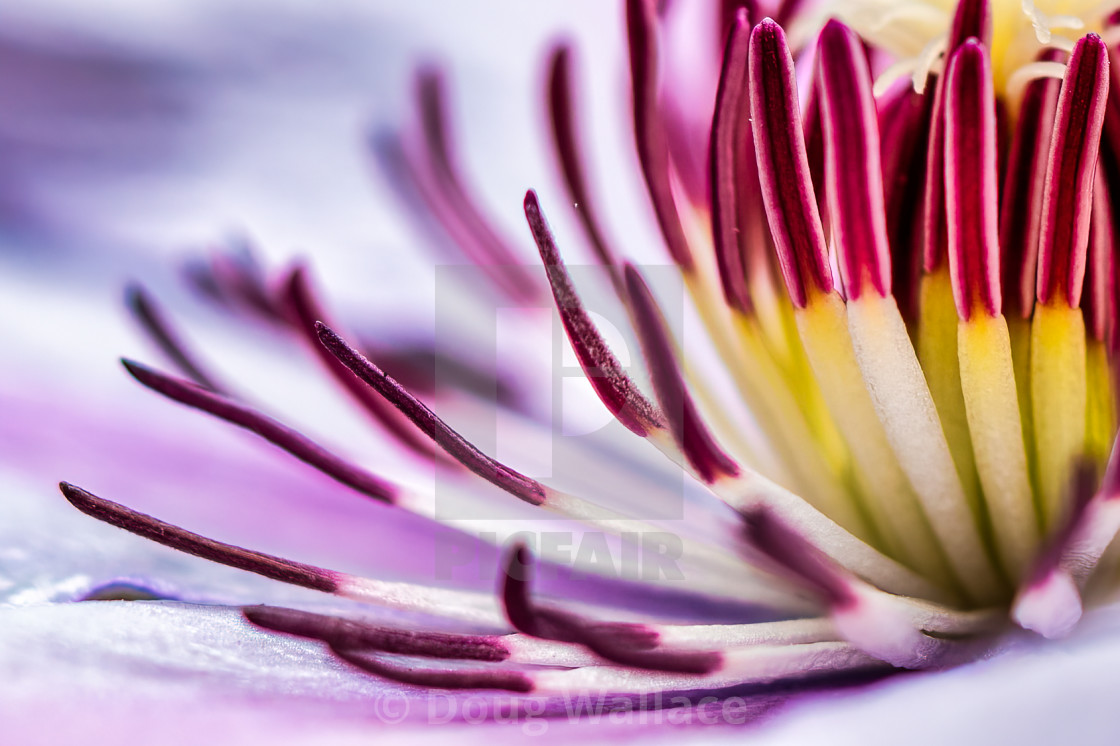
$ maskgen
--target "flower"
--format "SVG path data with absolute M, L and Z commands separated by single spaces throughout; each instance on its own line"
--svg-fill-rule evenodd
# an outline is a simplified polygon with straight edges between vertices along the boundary
M 246 618 L 267 630 L 320 640 L 339 658 L 376 676 L 411 685 L 570 697 L 587 688 L 649 707 L 664 693 L 720 692 L 748 685 L 948 665 L 980 655 L 1013 623 L 1058 638 L 1082 616 L 1082 601 L 1107 598 L 1109 580 L 1097 568 L 1115 531 L 1115 473 L 1103 471 L 1115 430 L 1109 358 L 1114 336 L 1108 145 L 1108 49 L 1098 34 L 1083 35 L 1059 61 L 1061 21 L 966 1 L 938 29 L 924 4 L 904 6 L 927 33 L 910 64 L 923 91 L 898 86 L 876 103 L 864 48 L 853 31 L 833 19 L 795 57 L 816 76 L 801 118 L 795 58 L 778 23 L 731 13 L 710 138 L 710 183 L 697 176 L 694 108 L 659 99 L 655 8 L 635 0 L 628 7 L 637 156 L 662 236 L 738 394 L 749 404 L 765 441 L 749 440 L 722 415 L 719 383 L 679 352 L 642 272 L 618 258 L 596 215 L 575 130 L 568 51 L 553 56 L 549 89 L 554 137 L 572 202 L 636 329 L 651 374 L 653 400 L 615 357 L 574 286 L 534 193 L 526 195 L 525 212 L 564 328 L 590 384 L 621 425 L 665 453 L 733 510 L 717 514 L 742 545 L 745 557 L 703 534 L 681 536 L 682 553 L 702 568 L 689 578 L 693 600 L 723 592 L 730 578 L 761 622 L 616 621 L 609 596 L 541 600 L 525 572 L 534 563 L 523 545 L 507 556 L 501 597 L 335 572 L 207 539 L 64 483 L 63 495 L 86 514 L 178 549 L 287 583 L 410 613 L 431 613 L 454 622 L 442 631 L 274 606 L 246 608 Z M 333 330 L 302 266 L 271 281 L 248 259 L 220 256 L 192 273 L 193 283 L 221 304 L 306 340 L 329 374 L 418 461 L 452 483 L 469 471 L 496 489 L 478 493 L 488 507 L 509 496 L 621 538 L 652 527 L 642 518 L 541 482 L 484 453 L 439 418 L 412 390 L 425 384 L 408 360 Z M 367 471 L 258 410 L 205 371 L 149 294 L 138 288 L 129 295 L 136 316 L 185 378 L 126 361 L 129 374 L 153 391 L 252 431 L 357 493 L 440 523 L 439 505 L 416 489 Z M 476 261 L 505 302 L 524 306 L 541 288 L 482 215 L 452 158 L 439 74 L 426 73 L 419 87 L 424 136 L 422 149 L 392 140 L 380 142 L 436 222 Z M 1048 64 L 1023 63 L 1016 22 L 1033 28 Z M 858 30 L 865 3 L 840 8 Z M 1002 153 L 998 147 L 1000 114 L 1013 135 Z M 456 366 L 458 384 L 470 390 L 469 366 Z M 1002 196 L 996 173 L 1008 162 Z M 710 214 L 710 240 L 699 227 Z

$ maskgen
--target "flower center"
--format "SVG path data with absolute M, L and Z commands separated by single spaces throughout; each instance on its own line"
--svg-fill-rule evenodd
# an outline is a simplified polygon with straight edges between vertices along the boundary
M 992 20 L 991 66 L 996 96 L 1011 102 L 1017 101 L 1026 83 L 1037 77 L 1061 77 L 1061 66 L 1041 59 L 1047 50 L 1071 51 L 1076 39 L 1088 32 L 1102 33 L 1112 12 L 1120 8 L 1120 2 L 1095 0 L 989 0 Z M 921 90 L 929 73 L 940 71 L 944 66 L 943 52 L 957 2 L 953 0 L 842 0 L 826 5 L 814 21 L 813 32 L 826 16 L 835 16 L 851 27 L 873 46 L 888 53 L 896 61 L 881 72 L 876 82 L 876 93 L 880 92 L 903 76 L 912 76 L 916 90 Z

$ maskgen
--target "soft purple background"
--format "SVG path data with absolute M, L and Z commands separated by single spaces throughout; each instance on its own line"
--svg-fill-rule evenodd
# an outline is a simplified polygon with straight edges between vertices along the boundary
M 173 300 L 184 300 L 171 271 L 177 258 L 234 232 L 249 232 L 273 260 L 306 252 L 342 307 L 366 313 L 369 329 L 387 339 L 431 334 L 434 261 L 360 148 L 366 127 L 407 124 L 411 71 L 419 60 L 437 58 L 449 67 L 464 170 L 497 220 L 531 257 L 518 211 L 524 188 L 536 187 L 545 203 L 563 203 L 546 145 L 540 84 L 547 41 L 562 33 L 577 39 L 601 209 L 632 255 L 656 260 L 656 241 L 630 151 L 620 8 L 601 1 L 277 2 L 270 0 L 40 0 L 0 7 L 0 573 L 0 720 L 4 742 L 271 743 L 391 743 L 436 737 L 414 718 L 390 729 L 378 708 L 413 694 L 355 673 L 309 643 L 281 639 L 247 628 L 234 610 L 167 603 L 51 604 L 114 577 L 137 577 L 193 601 L 325 604 L 320 597 L 179 555 L 94 523 L 65 504 L 53 485 L 63 477 L 223 538 L 316 561 L 335 561 L 408 575 L 400 548 L 424 539 L 418 522 L 387 516 L 303 470 L 282 467 L 267 449 L 137 390 L 115 363 L 118 355 L 151 356 L 120 307 L 121 286 L 138 276 Z M 1120 730 L 1114 695 L 1120 680 L 1120 619 L 1106 609 L 1091 616 L 1071 641 L 1046 646 L 1023 645 L 991 661 L 795 702 L 751 734 L 735 728 L 549 721 L 545 738 L 588 741 L 810 743 L 1113 743 Z M 362 452 L 374 443 L 328 391 L 304 386 L 314 368 L 298 361 L 258 374 L 283 349 L 267 336 L 246 346 L 216 315 L 187 304 L 187 317 L 231 379 L 252 381 L 252 393 L 288 416 Z M 521 724 L 456 724 L 438 737 L 478 744 L 523 737 Z M 563 210 L 551 216 L 560 236 L 576 234 Z M 282 510 L 303 511 L 310 523 L 269 520 Z M 314 514 L 305 512 L 308 493 L 318 500 Z

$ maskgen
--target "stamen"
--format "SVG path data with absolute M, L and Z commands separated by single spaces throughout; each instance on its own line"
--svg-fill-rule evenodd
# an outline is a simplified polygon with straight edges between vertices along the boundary
M 1024 90 L 1019 115 L 1009 150 L 1007 172 L 1004 182 L 1000 229 L 1003 303 L 1007 308 L 1009 317 L 1029 318 L 1034 307 L 1039 241 L 1049 136 L 1053 129 L 1060 83 L 1051 78 L 1033 80 Z
M 751 111 L 762 192 L 771 231 L 790 298 L 799 309 L 806 306 L 808 293 L 828 294 L 833 290 L 832 276 L 801 128 L 801 119 L 798 109 L 794 64 L 781 28 L 767 18 L 751 33 L 749 62 Z
M 254 573 L 275 580 L 393 609 L 431 614 L 475 623 L 501 624 L 501 617 L 491 598 L 484 594 L 366 578 L 297 562 L 213 540 L 102 498 L 63 481 L 59 486 L 67 500 L 82 512 L 96 519 L 168 547 L 220 564 Z
M 924 204 L 925 172 L 931 124 L 933 96 L 921 95 L 907 88 L 900 91 L 891 99 L 880 105 L 879 118 L 881 137 L 881 153 L 889 244 L 892 251 L 892 291 L 904 317 L 911 321 L 917 318 L 924 238 L 921 229 L 921 221 L 913 219 L 920 214 Z
M 284 296 L 294 317 L 295 327 L 308 343 L 315 354 L 332 375 L 377 423 L 384 427 L 401 442 L 415 452 L 429 459 L 444 457 L 442 452 L 435 450 L 427 439 L 421 438 L 400 414 L 366 386 L 320 344 L 315 329 L 315 323 L 328 318 L 312 291 L 303 267 L 297 266 L 290 273 L 284 287 Z
M 756 509 L 744 513 L 743 517 L 748 541 L 794 579 L 819 594 L 830 607 L 843 608 L 855 604 L 857 600 L 851 586 L 842 579 L 827 557 L 765 509 Z
M 947 42 L 948 56 L 952 56 L 960 46 L 964 45 L 969 39 L 976 39 L 981 46 L 986 47 L 990 46 L 992 34 L 992 14 L 989 0 L 961 0 L 957 3 Z
M 447 689 L 498 690 L 525 693 L 533 691 L 534 687 L 531 679 L 524 673 L 500 670 L 458 669 L 439 669 L 399 665 L 385 661 L 378 655 L 359 649 L 350 649 L 332 646 L 332 652 L 340 658 L 362 670 L 399 683 L 434 689 Z
M 512 298 L 526 303 L 537 299 L 539 287 L 526 268 L 519 264 L 516 253 L 490 224 L 462 184 L 452 159 L 448 125 L 447 108 L 441 76 L 431 69 L 420 73 L 417 91 L 427 152 L 436 177 L 436 185 L 470 238 L 469 244 L 477 248 L 476 263 L 490 267 L 503 288 Z
M 1068 523 L 1071 528 L 1068 540 L 1060 549 L 1059 568 L 1073 578 L 1079 587 L 1086 586 L 1100 566 L 1101 560 L 1120 532 L 1120 442 L 1119 438 L 1114 443 L 1106 471 L 1099 488 L 1080 515 L 1080 520 Z M 1110 568 L 1104 568 L 1100 572 L 1106 572 Z M 1025 588 L 1024 594 L 1030 590 Z
M 739 466 L 729 458 L 711 436 L 686 388 L 673 348 L 653 297 L 638 271 L 628 263 L 625 272 L 629 301 L 633 311 L 639 339 L 645 355 L 660 408 L 679 447 L 702 480 L 711 482 L 722 476 L 736 476 L 739 472 Z
M 944 75 L 938 82 L 934 92 L 933 111 L 926 170 L 924 222 L 925 247 L 924 254 L 924 268 L 927 273 L 933 273 L 944 261 L 947 242 L 945 194 L 945 130 L 944 107 Z M 957 5 L 945 47 L 946 59 L 950 59 L 959 47 L 969 38 L 976 38 L 987 44 L 990 40 L 992 27 L 989 0 L 964 0 Z
M 268 630 L 322 641 L 339 648 L 375 650 L 384 653 L 431 658 L 498 662 L 510 659 L 510 652 L 494 636 L 466 635 L 397 629 L 343 618 L 286 608 L 261 605 L 246 607 L 242 610 L 246 619 L 253 624 Z
M 1093 196 L 1093 185 L 1109 85 L 1109 52 L 1098 35 L 1089 34 L 1077 42 L 1060 92 L 1045 181 L 1040 228 L 1039 263 L 1036 290 L 1038 304 L 1032 322 L 1031 353 L 1031 388 L 1044 525 L 1058 526 L 1068 506 L 1063 504 L 1068 471 L 1085 450 L 1087 401 L 1086 344 L 1083 316 L 1079 308 L 1085 272 Z
M 535 192 L 531 190 L 526 193 L 524 204 L 525 214 L 541 255 L 560 317 L 566 332 L 587 379 L 606 406 L 622 425 L 641 437 L 646 437 L 651 431 L 664 429 L 666 425 L 663 417 L 626 373 L 598 331 L 584 307 L 556 246 L 554 237 L 543 215 Z
M 745 97 L 747 85 L 746 74 L 749 28 L 746 8 L 740 8 L 735 16 L 728 35 L 717 93 L 710 140 L 711 218 L 714 248 L 725 298 L 731 307 L 743 313 L 749 312 L 752 306 L 747 281 L 747 272 L 740 243 L 739 169 L 744 167 L 739 161 L 751 154 L 743 152 L 742 140 L 752 123 L 743 119 Z
M 549 69 L 548 100 L 552 135 L 567 190 L 584 231 L 600 261 L 609 271 L 617 292 L 621 294 L 624 290 L 618 260 L 606 239 L 593 201 L 590 197 L 583 166 L 584 160 L 578 138 L 571 69 L 571 50 L 566 44 L 555 49 Z
M 341 362 L 399 410 L 446 452 L 468 469 L 494 485 L 533 505 L 542 505 L 546 499 L 545 487 L 538 482 L 486 456 L 456 432 L 393 379 L 345 342 L 334 332 L 320 322 L 316 322 L 316 331 L 323 345 Z
M 871 654 L 896 666 L 908 668 L 921 668 L 931 665 L 943 651 L 944 644 L 923 634 L 911 624 L 904 609 L 893 601 L 893 597 L 866 586 L 847 575 L 816 548 L 766 510 L 759 510 L 744 515 L 748 541 L 799 582 L 821 595 L 829 607 L 830 615 L 840 634 L 853 644 Z
M 871 584 L 890 593 L 946 601 L 950 600 L 945 591 L 926 578 L 883 554 L 842 527 L 831 517 L 822 513 L 800 497 L 778 486 L 754 472 L 745 471 L 738 479 L 722 480 L 713 485 L 713 489 L 721 499 L 741 514 L 748 514 L 760 509 L 771 512 L 784 523 L 804 536 L 841 566 Z M 917 541 L 924 541 L 919 533 Z
M 1052 639 L 1063 637 L 1071 631 L 1081 617 L 1083 610 L 1079 588 L 1068 564 L 1063 563 L 1077 535 L 1084 531 L 1095 480 L 1094 469 L 1088 462 L 1081 462 L 1074 469 L 1068 485 L 1070 512 L 1039 553 L 1031 572 L 1012 607 L 1012 618 L 1023 628 L 1032 630 L 1045 637 Z
M 511 623 L 521 633 L 547 639 L 580 644 L 607 660 L 636 668 L 680 673 L 709 674 L 719 669 L 722 659 L 719 653 L 693 650 L 659 650 L 658 634 L 647 625 L 594 622 L 571 612 L 537 606 L 530 598 L 530 583 L 533 570 L 533 559 L 524 545 L 519 545 L 508 555 L 502 589 L 502 600 Z
M 671 186 L 667 138 L 659 109 L 657 69 L 658 65 L 657 26 L 656 13 L 653 0 L 627 0 L 627 21 L 633 101 L 633 122 L 638 156 L 656 217 L 671 257 L 686 272 L 693 270 L 693 260 L 673 195 Z
M 222 388 L 209 374 L 205 373 L 194 357 L 187 349 L 178 333 L 174 330 L 163 312 L 141 285 L 133 284 L 126 289 L 126 303 L 144 329 L 161 350 L 180 371 L 198 385 L 216 392 L 223 392 Z
M 1116 269 L 1117 239 L 1112 223 L 1113 217 L 1110 189 L 1103 164 L 1106 155 L 1102 152 L 1094 183 L 1094 200 L 1086 272 L 1086 300 L 1084 312 L 1091 338 L 1087 340 L 1086 374 L 1087 392 L 1086 435 L 1086 455 L 1098 463 L 1107 459 L 1117 428 L 1116 383 L 1113 363 L 1110 359 L 1110 350 L 1115 349 L 1113 342 L 1117 327 L 1117 286 Z
M 571 494 L 549 488 L 484 454 L 463 438 L 397 382 L 346 343 L 326 326 L 317 323 L 317 331 L 324 345 L 348 367 L 407 416 L 420 431 L 426 434 L 452 457 L 475 474 L 524 501 L 584 522 L 614 534 L 630 531 L 651 531 L 656 529 L 648 524 Z M 742 561 L 721 549 L 692 540 L 686 540 L 684 545 L 693 557 L 714 562 L 725 571 L 734 566 L 738 572 L 750 571 Z
M 1116 236 L 1113 228 L 1110 189 L 1102 166 L 1098 166 L 1095 174 L 1093 202 L 1086 270 L 1085 314 L 1087 321 L 1087 328 L 1097 342 L 1108 342 L 1116 322 L 1117 308 L 1115 266 L 1117 251 Z
M 185 268 L 186 277 L 196 289 L 224 306 L 252 312 L 257 318 L 273 323 L 285 320 L 283 314 L 265 281 L 261 268 L 254 255 L 251 244 L 245 238 L 236 241 L 232 249 L 213 252 L 209 261 L 198 264 L 190 263 Z
M 1022 575 L 1038 542 L 1038 528 L 1023 439 L 1010 336 L 1001 311 L 997 226 L 996 145 L 995 102 L 986 50 L 975 38 L 961 44 L 950 60 L 945 87 L 945 173 L 950 272 L 958 317 L 957 338 L 960 383 L 975 461 L 1002 566 L 1009 577 L 1016 579 Z
M 124 367 L 141 384 L 171 399 L 193 408 L 201 410 L 254 433 L 339 482 L 365 495 L 390 504 L 394 503 L 399 494 L 396 486 L 354 465 L 324 448 L 298 432 L 269 417 L 218 393 L 204 389 L 192 383 L 170 377 L 132 361 L 122 360 Z
M 1037 297 L 1039 303 L 1048 304 L 1054 296 L 1062 295 L 1068 307 L 1077 308 L 1080 302 L 1085 266 L 1092 202 L 1093 184 L 1109 86 L 1109 64 L 1108 51 L 1100 37 L 1090 33 L 1078 42 L 1070 59 L 1058 104 L 1058 111 L 1053 131 L 1042 208 Z
M 588 667 L 566 670 L 543 670 L 530 673 L 536 693 L 576 694 L 589 691 L 636 695 L 666 692 L 708 691 L 754 684 L 768 684 L 778 682 L 808 682 L 818 677 L 841 672 L 854 674 L 880 672 L 888 665 L 868 655 L 851 644 L 842 642 L 823 642 L 798 645 L 758 646 L 728 653 L 723 669 L 707 676 L 650 672 L 640 675 L 628 668 L 610 666 Z
M 165 546 L 214 562 L 247 571 L 289 584 L 335 594 L 339 589 L 339 574 L 320 568 L 216 541 L 202 536 L 104 499 L 63 481 L 59 486 L 65 498 L 80 511 L 96 519 Z
M 945 88 L 945 175 L 950 271 L 958 314 L 963 321 L 968 321 L 976 309 L 993 317 L 1001 315 L 1001 298 L 999 282 L 999 250 L 997 224 L 998 190 L 996 179 L 996 144 L 995 101 L 986 50 L 975 38 L 961 44 L 950 60 Z
M 878 127 L 870 79 L 860 41 L 848 28 L 833 20 L 827 23 L 820 36 L 817 72 L 820 89 L 826 161 L 826 183 L 831 225 L 845 291 L 850 299 L 860 299 L 869 283 L 881 297 L 891 294 L 890 262 L 886 231 Z

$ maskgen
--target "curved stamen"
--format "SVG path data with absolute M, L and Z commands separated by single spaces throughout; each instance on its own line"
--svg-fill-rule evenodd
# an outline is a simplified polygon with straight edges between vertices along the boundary
M 661 412 L 667 419 L 675 440 L 701 479 L 711 482 L 722 476 L 736 476 L 740 470 L 713 439 L 685 386 L 675 353 L 653 297 L 637 270 L 632 265 L 626 264 L 625 275 L 629 300 L 632 308 L 642 349 L 645 354 Z
M 59 486 L 66 499 L 80 511 L 96 519 L 162 545 L 220 564 L 250 572 L 285 583 L 404 611 L 413 611 L 478 623 L 499 624 L 503 621 L 491 599 L 483 594 L 365 578 L 297 562 L 214 540 L 97 496 L 76 486 L 63 482 Z
M 607 660 L 636 668 L 680 673 L 709 674 L 721 668 L 722 658 L 719 653 L 693 650 L 659 650 L 657 632 L 644 624 L 606 623 L 595 622 L 568 611 L 537 606 L 530 597 L 530 582 L 534 560 L 523 545 L 515 548 L 507 558 L 502 593 L 503 604 L 512 625 L 522 633 L 547 639 L 580 644 Z
M 347 344 L 334 332 L 320 322 L 316 322 L 316 331 L 323 345 L 342 363 L 398 409 L 447 453 L 477 475 L 515 496 L 533 505 L 542 505 L 546 499 L 545 487 L 538 482 L 485 455 L 451 428 L 398 383 L 366 358 Z
M 328 319 L 321 304 L 312 292 L 306 271 L 302 266 L 296 266 L 290 273 L 284 285 L 284 296 L 293 314 L 296 328 L 331 375 L 374 419 L 402 443 L 418 454 L 430 459 L 442 459 L 443 453 L 432 448 L 430 441 L 419 436 L 393 407 L 389 405 L 366 386 L 320 344 L 315 329 L 315 322 Z
M 554 50 L 549 68 L 548 97 L 551 130 L 556 151 L 568 192 L 586 236 L 599 259 L 608 268 L 617 291 L 621 293 L 623 288 L 619 262 L 606 238 L 589 192 L 583 165 L 584 160 L 579 143 L 576 121 L 571 68 L 571 50 L 566 44 Z
M 462 229 L 460 236 L 468 239 L 467 248 L 474 247 L 476 263 L 490 268 L 490 274 L 512 299 L 527 302 L 537 299 L 539 287 L 526 268 L 518 262 L 516 253 L 488 221 L 463 185 L 453 161 L 448 126 L 447 105 L 441 76 L 435 70 L 423 70 L 420 74 L 417 86 L 417 92 L 427 153 L 435 178 L 435 185 Z
M 188 531 L 104 499 L 66 482 L 60 482 L 59 487 L 65 498 L 80 511 L 96 519 L 168 547 L 202 558 L 289 584 L 329 593 L 337 593 L 340 587 L 338 575 L 330 571 L 267 554 L 219 542 Z
M 256 434 L 341 483 L 370 497 L 392 504 L 399 495 L 395 485 L 355 466 L 294 430 L 267 416 L 222 395 L 188 382 L 170 377 L 132 361 L 122 360 L 124 367 L 141 384 L 171 399 L 193 408 L 199 409 Z
M 551 231 L 543 215 L 535 192 L 531 190 L 526 193 L 524 204 L 525 214 L 541 255 L 561 320 L 585 375 L 603 402 L 620 423 L 639 436 L 646 437 L 651 431 L 665 429 L 664 418 L 625 372 L 598 331 L 583 305 L 557 248 Z
M 656 217 L 671 257 L 683 270 L 690 271 L 694 262 L 672 192 L 667 138 L 659 109 L 657 69 L 658 63 L 657 20 L 653 0 L 627 0 L 627 21 L 631 77 L 633 94 L 633 124 L 639 160 Z
M 368 673 L 374 674 L 399 683 L 429 688 L 447 689 L 498 690 L 526 693 L 533 691 L 534 687 L 532 680 L 526 674 L 512 671 L 480 669 L 442 669 L 406 666 L 385 661 L 377 654 L 361 649 L 350 649 L 343 647 L 332 646 L 332 652 L 341 659 Z
M 261 605 L 246 607 L 242 610 L 246 619 L 253 624 L 268 630 L 323 641 L 334 647 L 349 649 L 368 649 L 391 654 L 446 659 L 498 662 L 510 659 L 510 653 L 495 636 L 465 635 L 398 629 L 348 619 L 287 608 Z
M 126 304 L 144 329 L 161 350 L 180 371 L 198 385 L 216 392 L 225 393 L 213 377 L 203 371 L 202 367 L 188 350 L 180 336 L 172 327 L 167 317 L 143 287 L 137 284 L 131 284 L 126 290 Z
M 747 270 L 740 245 L 739 203 L 743 196 L 738 193 L 740 160 L 745 154 L 740 151 L 744 132 L 751 124 L 742 120 L 747 89 L 746 69 L 749 32 L 746 9 L 741 7 L 735 15 L 727 37 L 711 130 L 709 164 L 712 199 L 711 221 L 716 258 L 725 298 L 731 307 L 745 313 L 751 311 L 751 302 L 747 281 Z
M 933 664 L 945 652 L 946 644 L 922 633 L 910 618 L 912 614 L 899 599 L 869 587 L 847 574 L 819 550 L 766 509 L 757 509 L 744 515 L 746 534 L 750 543 L 794 579 L 811 589 L 825 600 L 837 630 L 847 640 L 869 653 L 896 666 L 908 668 L 922 668 Z

